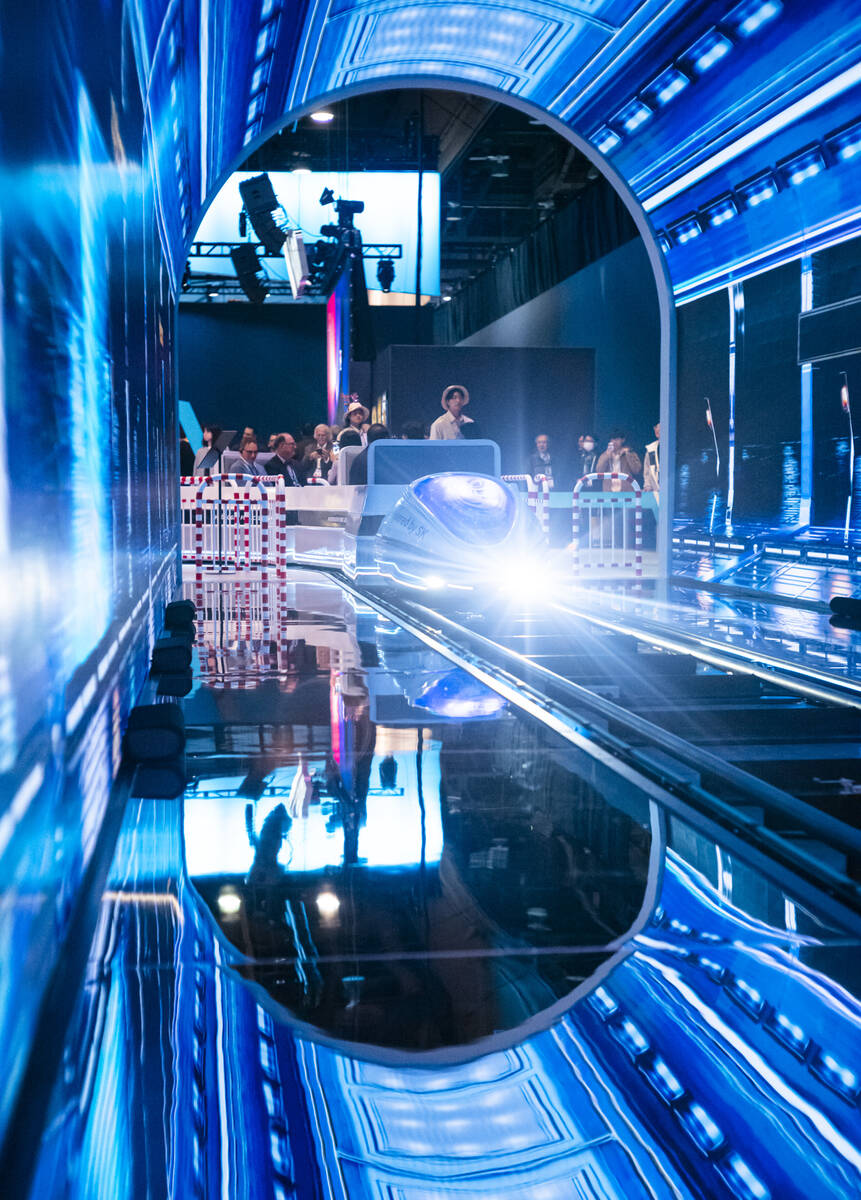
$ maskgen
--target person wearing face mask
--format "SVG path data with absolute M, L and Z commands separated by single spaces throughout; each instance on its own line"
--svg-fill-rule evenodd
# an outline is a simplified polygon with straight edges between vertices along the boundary
M 576 460 L 576 478 L 575 482 L 585 475 L 596 472 L 597 454 L 595 438 L 592 434 L 588 433 L 578 437 L 578 454 Z M 591 484 L 583 486 L 591 488 Z

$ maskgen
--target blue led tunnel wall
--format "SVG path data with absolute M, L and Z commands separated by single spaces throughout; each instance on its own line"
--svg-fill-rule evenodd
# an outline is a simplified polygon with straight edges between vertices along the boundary
M 120 754 L 123 722 L 146 674 L 149 644 L 166 594 L 173 588 L 176 560 L 175 409 L 172 385 L 173 304 L 162 252 L 132 41 L 124 30 L 122 6 L 56 3 L 49 18 L 25 6 L 3 6 L 0 41 L 6 49 L 2 66 L 3 185 L 0 189 L 0 257 L 2 294 L 0 448 L 0 898 L 0 1135 L 4 1129 L 30 1045 L 46 980 L 64 939 L 82 877 L 91 862 Z
M 596 0 L 562 5 L 543 0 L 192 0 L 49 0 L 45 6 L 5 5 L 2 10 L 0 91 L 3 414 L 0 424 L 0 551 L 4 569 L 0 666 L 0 919 L 0 1129 L 31 1043 L 33 1017 L 101 825 L 108 785 L 118 758 L 124 711 L 136 693 L 176 549 L 172 303 L 193 231 L 220 182 L 270 133 L 331 95 L 413 84 L 477 91 L 529 107 L 574 131 L 608 161 L 642 206 L 661 242 L 677 299 L 688 299 L 819 251 L 861 231 L 860 0 L 717 0 L 644 5 L 638 0 Z M 813 384 L 814 403 L 831 388 L 824 373 Z M 740 465 L 738 503 L 747 504 Z M 818 478 L 831 468 L 816 457 Z

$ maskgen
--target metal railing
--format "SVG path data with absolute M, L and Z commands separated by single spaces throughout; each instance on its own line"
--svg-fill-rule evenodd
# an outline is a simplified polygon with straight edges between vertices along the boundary
M 642 577 L 642 489 L 635 479 L 626 473 L 597 472 L 584 475 L 575 485 L 572 496 L 572 561 L 576 573 L 589 569 L 633 569 L 636 578 Z M 619 482 L 619 491 L 583 492 L 584 486 L 599 481 Z M 633 520 L 628 519 L 633 509 Z

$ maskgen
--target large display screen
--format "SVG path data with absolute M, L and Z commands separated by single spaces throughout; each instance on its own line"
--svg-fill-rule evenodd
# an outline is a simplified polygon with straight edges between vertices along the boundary
M 82 21 L 77 5 L 68 0 L 29 24 L 24 10 L 0 14 L 0 41 L 16 47 L 15 104 L 0 116 L 6 184 L 0 191 L 1 324 L 0 333 L 0 907 L 0 1137 L 6 1125 L 34 1036 L 42 994 L 65 938 L 81 884 L 94 856 L 121 750 L 123 722 L 145 679 L 150 645 L 176 577 L 176 423 L 172 383 L 173 304 L 159 234 L 140 95 L 129 44 L 123 48 L 121 6 L 101 6 Z M 117 52 L 98 61 L 88 42 Z
M 400 246 L 400 256 L 393 259 L 395 274 L 392 292 L 415 293 L 418 262 L 418 199 L 419 177 L 417 172 L 267 172 L 282 210 L 274 213 L 276 219 L 302 231 L 306 246 L 320 238 L 320 227 L 325 224 L 337 224 L 338 217 L 333 205 L 321 206 L 320 199 L 324 189 L 330 189 L 335 197 L 364 202 L 365 209 L 353 219 L 365 243 Z M 440 294 L 440 175 L 434 171 L 421 173 L 422 214 L 420 292 L 426 295 Z M 202 242 L 238 242 L 239 238 L 239 215 L 244 205 L 239 190 L 240 184 L 259 172 L 234 172 L 214 198 L 194 238 Z M 189 257 L 190 270 L 236 275 L 230 258 Z M 262 260 L 266 272 L 272 279 L 288 280 L 284 258 L 268 257 Z M 373 260 L 367 260 L 365 273 L 368 289 L 381 290 Z M 249 238 L 257 240 L 249 225 Z

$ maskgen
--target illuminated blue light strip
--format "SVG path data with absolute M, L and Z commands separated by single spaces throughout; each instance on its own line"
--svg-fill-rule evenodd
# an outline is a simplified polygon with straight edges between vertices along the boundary
M 861 227 L 861 204 L 850 212 L 820 226 L 809 227 L 772 247 L 766 247 L 730 265 L 722 265 L 718 269 L 679 284 L 674 290 L 676 306 L 687 303 L 726 286 L 728 274 L 732 274 L 735 281 L 741 282 L 763 271 L 797 259 L 803 249 L 819 252 L 841 243 L 856 235 Z M 834 237 L 827 237 L 831 233 L 835 233 Z
M 778 170 L 782 173 L 788 184 L 796 186 L 817 175 L 824 171 L 826 166 L 822 151 L 819 146 L 814 146 L 778 164 Z
M 752 0 L 752 2 L 740 5 L 729 14 L 725 21 L 741 36 L 750 37 L 781 14 L 783 7 L 781 0 Z
M 834 154 L 842 162 L 849 161 L 861 152 L 861 121 L 850 127 L 828 137 L 827 143 Z
M 200 103 L 201 107 L 199 127 L 200 131 L 200 195 L 201 205 L 205 204 L 208 190 L 208 144 L 209 110 L 208 98 L 209 84 L 209 5 L 208 0 L 201 0 L 199 33 L 200 45 L 199 53 L 200 69 Z
M 856 64 L 741 137 L 642 202 L 645 212 L 651 212 L 725 165 L 782 130 L 790 126 L 823 105 L 861 83 L 861 64 Z
M 735 429 L 735 396 L 737 339 L 739 334 L 744 335 L 744 303 L 743 284 L 735 283 L 728 286 L 728 292 L 730 311 L 729 380 L 728 479 L 727 483 L 726 520 L 727 527 L 731 525 L 734 502 Z
M 813 436 L 812 364 L 804 362 L 800 369 L 801 376 L 800 383 L 800 500 L 799 523 L 802 527 L 809 525 L 811 520 L 814 445 Z M 810 312 L 813 307 L 813 282 L 812 255 L 808 253 L 801 258 L 801 293 L 800 312 Z
M 620 144 L 621 140 L 621 136 L 607 126 L 603 126 L 590 137 L 590 140 L 602 154 L 607 154 Z
M 721 1041 L 732 1048 L 748 1066 L 754 1076 L 759 1076 L 790 1109 L 810 1122 L 827 1144 L 856 1170 L 861 1171 L 861 1152 L 831 1121 L 821 1110 L 815 1107 L 777 1072 L 756 1049 L 725 1022 L 715 1009 L 702 1000 L 684 980 L 678 970 L 635 950 L 635 957 L 659 973 L 669 987 L 678 992 L 686 1002 Z
M 703 74 L 729 53 L 733 45 L 730 39 L 716 29 L 712 29 L 695 43 L 690 49 L 679 56 L 680 60 L 692 67 L 699 74 Z
M 670 67 L 657 77 L 648 88 L 644 89 L 648 95 L 652 96 L 659 105 L 666 105 L 677 95 L 689 86 L 691 80 L 676 67 Z

